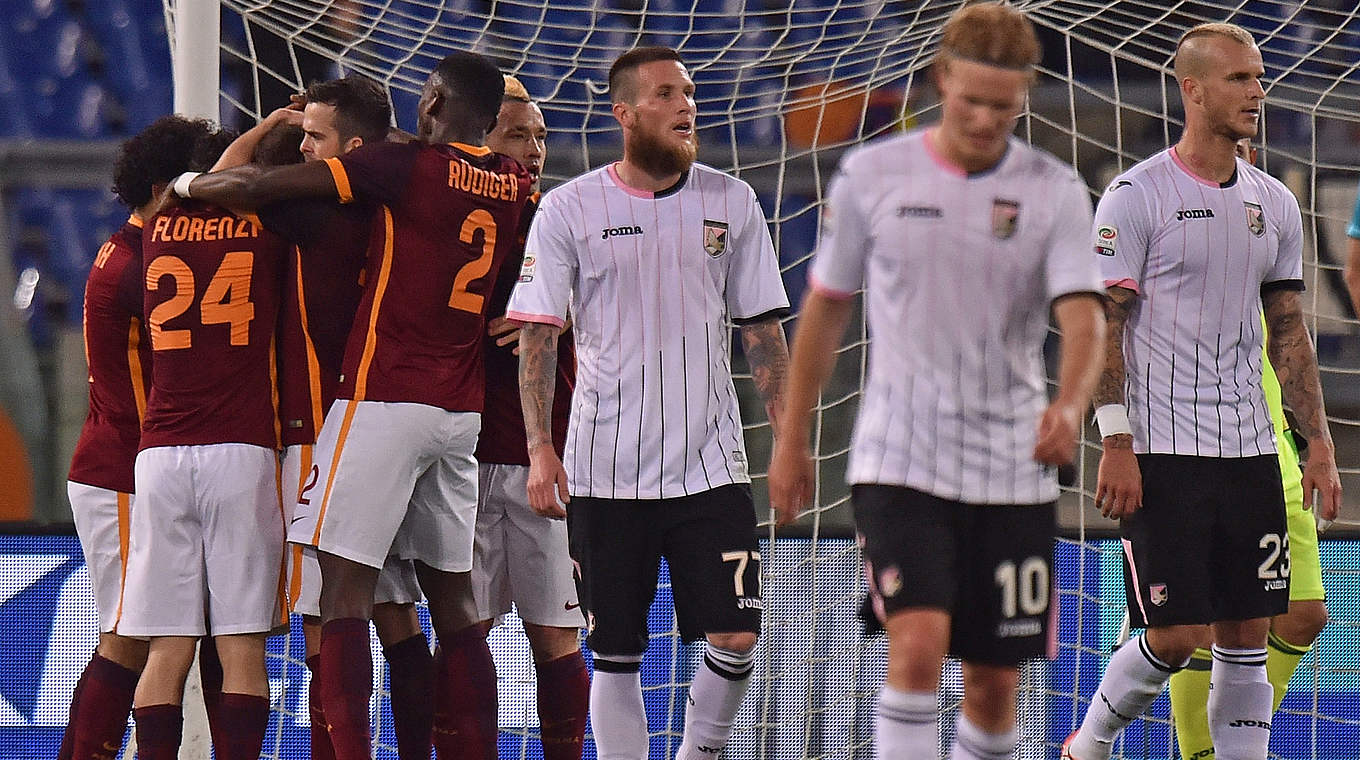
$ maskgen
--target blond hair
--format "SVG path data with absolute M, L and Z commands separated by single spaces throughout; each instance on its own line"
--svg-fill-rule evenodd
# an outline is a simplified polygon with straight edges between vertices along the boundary
M 511 100 L 531 103 L 532 99 L 524 86 L 516 77 L 506 74 L 504 78 L 505 87 L 504 88 L 503 100 Z
M 1256 43 L 1250 32 L 1238 25 L 1225 22 L 1210 22 L 1197 25 L 1188 30 L 1182 35 L 1177 44 L 1173 66 L 1176 78 L 1181 80 L 1196 73 L 1202 63 L 1202 56 L 1198 54 L 1196 40 L 1211 38 L 1227 39 L 1247 47 L 1256 47 Z
M 999 3 L 979 3 L 961 8 L 950 17 L 944 27 L 937 60 L 946 65 L 952 60 L 964 60 L 1002 68 L 1017 70 L 1029 70 L 1041 60 L 1041 48 L 1032 23 L 1018 10 Z

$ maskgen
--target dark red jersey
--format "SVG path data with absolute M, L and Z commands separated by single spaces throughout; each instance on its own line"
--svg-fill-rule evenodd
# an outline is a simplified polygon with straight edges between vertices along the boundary
M 518 383 L 518 356 L 514 354 L 515 345 L 497 346 L 494 337 L 486 339 L 486 389 L 485 406 L 476 454 L 477 460 L 483 463 L 529 465 L 527 442 Z M 568 330 L 559 335 L 556 384 L 553 400 L 552 421 L 553 444 L 559 456 L 563 455 L 571 405 L 571 397 L 575 376 L 575 356 L 572 336 Z M 502 263 L 496 279 L 488 315 L 492 318 L 504 315 L 510 295 L 518 278 L 524 255 L 524 235 L 537 200 L 536 195 L 526 207 L 516 250 Z
M 68 478 L 74 482 L 131 494 L 134 489 L 133 467 L 140 440 L 141 423 L 151 379 L 151 359 L 147 331 L 142 319 L 142 221 L 134 215 L 99 249 L 85 287 L 83 326 L 89 385 L 89 411 L 76 446 Z
M 296 245 L 287 261 L 277 339 L 279 410 L 282 445 L 314 444 L 326 411 L 336 398 L 346 344 L 363 289 L 364 264 L 374 209 L 359 204 L 343 205 L 315 199 L 274 204 L 259 211 L 259 217 L 266 229 L 279 234 Z
M 516 161 L 483 148 L 458 144 L 442 145 L 385 143 L 365 145 L 343 156 L 328 160 L 341 202 L 361 201 L 379 205 L 369 242 L 365 287 L 345 354 L 338 397 L 347 399 L 421 403 L 453 411 L 482 411 L 484 390 L 483 339 L 494 275 L 515 245 L 521 212 L 529 195 L 530 176 Z
M 152 382 L 140 447 L 240 443 L 276 448 L 278 439 L 275 397 L 273 341 L 289 244 L 251 219 L 241 218 L 221 208 L 193 201 L 189 201 L 149 222 L 143 234 L 144 307 L 152 351 Z

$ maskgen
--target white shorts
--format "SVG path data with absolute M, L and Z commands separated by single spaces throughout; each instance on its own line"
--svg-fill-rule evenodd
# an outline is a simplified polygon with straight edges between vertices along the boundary
M 285 446 L 282 462 L 282 482 L 284 486 L 284 510 L 289 523 L 306 519 L 315 525 L 313 494 L 320 473 L 313 460 L 314 447 L 310 444 Z M 321 576 L 315 547 L 293 543 L 288 546 L 288 589 L 289 611 L 306 616 L 320 617 Z M 412 561 L 389 556 L 379 574 L 374 597 L 375 604 L 389 603 L 410 604 L 419 602 L 423 598 Z
M 566 522 L 539 516 L 527 503 L 528 466 L 483 463 L 479 468 L 479 499 L 472 581 L 478 619 L 487 620 L 509 612 L 513 601 L 519 616 L 528 624 L 577 629 L 585 625 L 575 587 L 573 564 L 569 555 Z
M 297 510 L 291 520 L 287 539 L 379 569 L 390 555 L 420 562 L 447 573 L 470 571 L 477 493 L 475 449 L 480 426 L 480 413 L 446 411 L 426 404 L 337 400 L 328 413 L 315 449 L 318 482 L 310 491 L 310 510 Z
M 106 633 L 115 631 L 124 585 L 125 563 L 129 536 L 133 495 L 68 480 L 67 489 L 75 526 L 80 542 L 93 589 L 100 633 Z
M 266 633 L 282 622 L 282 564 L 284 525 L 280 501 L 278 459 L 275 450 L 253 445 L 228 443 L 207 445 L 157 447 L 141 451 L 136 458 L 137 509 L 133 512 L 126 583 L 118 632 L 133 636 L 191 636 Z

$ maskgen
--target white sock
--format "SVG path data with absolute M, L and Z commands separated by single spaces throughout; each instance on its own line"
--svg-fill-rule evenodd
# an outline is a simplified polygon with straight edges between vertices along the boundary
M 884 685 L 880 691 L 876 723 L 876 757 L 882 760 L 896 760 L 902 758 L 937 758 L 939 751 L 938 726 L 938 705 L 936 692 L 906 692 Z
M 649 751 L 648 729 L 639 672 L 640 656 L 636 662 L 620 662 L 618 657 L 607 660 L 597 657 L 591 684 L 589 718 L 599 760 L 647 760 Z
M 1013 728 L 1006 733 L 996 734 L 986 732 L 967 718 L 961 711 L 956 724 L 956 735 L 950 757 L 954 760 L 1011 760 L 1017 744 L 1017 731 Z
M 1208 711 L 1210 733 L 1218 760 L 1265 760 L 1268 752 L 1273 693 L 1266 671 L 1267 649 L 1222 649 L 1214 645 Z
M 675 760 L 712 760 L 726 746 L 734 719 L 748 686 L 754 650 L 743 653 L 719 648 L 709 644 L 702 665 L 697 671 L 689 692 L 682 743 Z
M 1183 667 L 1186 663 L 1168 664 L 1157 657 L 1149 648 L 1143 634 L 1123 644 L 1112 656 L 1077 734 L 1070 744 L 1071 755 L 1077 760 L 1107 760 L 1111 755 L 1113 742 L 1123 728 L 1143 713 L 1163 690 L 1171 674 Z

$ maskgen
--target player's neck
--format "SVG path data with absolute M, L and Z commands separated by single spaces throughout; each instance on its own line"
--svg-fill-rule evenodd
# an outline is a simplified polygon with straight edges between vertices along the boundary
M 643 168 L 637 163 L 631 160 L 626 150 L 624 158 L 615 165 L 615 171 L 619 179 L 625 184 L 634 189 L 655 193 L 675 186 L 680 180 L 682 173 L 676 172 L 661 175 L 653 173 Z
M 1179 142 L 1174 147 L 1176 156 L 1183 165 L 1197 176 L 1214 182 L 1223 183 L 1231 180 L 1236 169 L 1235 141 L 1201 128 L 1187 127 Z
M 436 125 L 431 131 L 427 139 L 428 143 L 439 144 L 457 143 L 477 147 L 483 146 L 485 142 L 485 132 L 472 129 L 461 129 L 451 126 L 442 126 Z

